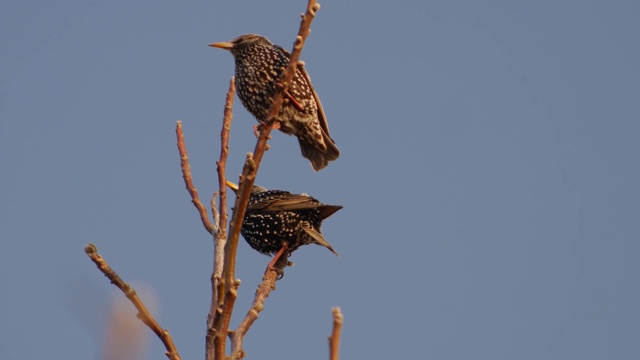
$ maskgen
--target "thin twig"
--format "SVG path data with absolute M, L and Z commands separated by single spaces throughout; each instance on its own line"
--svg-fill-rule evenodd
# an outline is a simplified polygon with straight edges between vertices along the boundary
M 339 360 L 339 352 L 340 338 L 343 321 L 343 315 L 339 307 L 332 308 L 333 318 L 333 329 L 332 334 L 329 338 L 329 360 Z
M 192 199 L 192 202 L 199 212 L 202 223 L 208 233 L 213 234 L 215 229 L 208 217 L 206 208 L 205 207 L 200 200 L 197 190 L 193 183 L 190 167 L 188 156 L 184 140 L 181 121 L 177 121 L 176 131 L 177 139 L 177 144 L 181 160 L 181 167 L 186 187 Z
M 220 159 L 217 163 L 217 168 L 219 184 L 219 197 L 220 199 L 219 210 L 220 217 L 219 222 L 220 234 L 219 239 L 224 239 L 224 242 L 218 241 L 216 245 L 222 245 L 220 251 L 216 251 L 216 256 L 222 257 L 224 254 L 223 250 L 226 242 L 227 208 L 226 173 L 226 163 L 229 152 L 229 143 L 230 131 L 232 122 L 234 97 L 235 93 L 235 77 L 231 77 L 226 99 L 224 112 L 223 125 L 221 133 L 221 144 Z M 216 257 L 215 276 L 221 276 L 223 268 L 223 259 Z
M 255 294 L 254 300 L 250 308 L 245 317 L 235 331 L 229 333 L 231 340 L 231 351 L 230 360 L 238 360 L 244 358 L 245 354 L 242 346 L 244 337 L 247 332 L 257 318 L 264 307 L 264 302 L 272 290 L 275 290 L 275 284 L 277 277 L 277 273 L 268 267 L 263 277 L 262 282 L 258 287 Z
M 104 258 L 98 254 L 96 246 L 90 243 L 85 248 L 85 252 L 96 265 L 101 272 L 116 286 L 120 289 L 133 304 L 138 311 L 137 317 L 155 333 L 162 341 L 167 351 L 165 353 L 170 360 L 181 360 L 179 354 L 168 331 L 160 326 L 149 312 L 132 287 L 121 279 L 117 273 L 110 267 Z

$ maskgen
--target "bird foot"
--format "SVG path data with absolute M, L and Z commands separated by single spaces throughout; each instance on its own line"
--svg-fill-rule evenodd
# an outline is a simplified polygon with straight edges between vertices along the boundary
M 270 262 L 267 267 L 267 271 L 275 271 L 277 275 L 277 280 L 283 279 L 284 274 L 284 270 L 287 266 L 291 266 L 294 264 L 288 261 L 289 253 L 287 253 L 288 244 L 285 242 L 282 247 Z
M 263 129 L 266 125 L 266 123 L 262 122 L 258 124 L 253 126 L 253 131 L 256 138 L 260 138 L 259 137 Z M 280 123 L 281 122 L 275 121 L 272 127 L 272 130 L 276 130 L 280 129 Z M 270 135 L 268 139 L 271 140 L 271 136 Z

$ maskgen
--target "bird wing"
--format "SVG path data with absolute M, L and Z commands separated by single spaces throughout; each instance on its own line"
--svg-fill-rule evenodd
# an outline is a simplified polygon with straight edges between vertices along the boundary
M 247 210 L 250 211 L 258 211 L 262 212 L 269 211 L 292 211 L 308 209 L 315 209 L 324 206 L 319 201 L 307 195 L 285 193 L 287 194 L 280 194 L 275 198 L 271 197 L 262 199 L 250 205 Z
M 312 84 L 309 76 L 303 64 L 298 61 L 298 71 L 302 74 L 304 79 L 311 90 L 315 101 L 317 105 L 317 110 L 319 122 L 321 127 L 329 138 L 330 138 L 327 120 L 321 103 L 319 98 Z M 279 45 L 273 45 L 285 54 L 290 60 L 291 54 L 286 50 Z
M 339 256 L 339 255 L 326 240 L 322 234 L 314 229 L 308 226 L 303 225 L 302 230 L 306 232 L 308 234 L 314 239 L 317 244 L 324 246 L 327 248 L 336 255 Z
M 309 76 L 305 69 L 304 65 L 299 63 L 298 67 L 298 71 L 300 71 L 304 77 L 307 84 L 311 90 L 315 101 L 317 105 L 317 112 L 319 123 L 321 127 L 330 139 L 330 135 L 327 122 L 325 113 L 324 112 L 323 107 L 317 94 L 312 84 Z

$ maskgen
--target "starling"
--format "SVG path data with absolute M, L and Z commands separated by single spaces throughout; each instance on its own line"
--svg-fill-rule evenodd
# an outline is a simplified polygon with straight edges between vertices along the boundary
M 210 44 L 210 46 L 229 50 L 235 59 L 235 70 L 237 90 L 238 95 L 245 108 L 261 123 L 265 123 L 280 78 L 284 70 L 288 66 L 290 54 L 283 48 L 273 44 L 267 38 L 254 34 L 247 34 L 239 36 L 230 42 L 222 42 Z M 330 136 L 327 121 L 320 101 L 311 83 L 310 78 L 303 66 L 300 63 L 288 89 L 284 94 L 283 104 L 277 116 L 276 124 L 283 133 L 297 136 L 303 157 L 309 159 L 315 171 L 319 171 L 328 165 L 329 161 L 336 160 L 341 154 Z
M 341 209 L 341 205 L 331 205 L 323 204 L 314 198 L 305 194 L 294 194 L 281 190 L 270 190 L 254 185 L 251 191 L 246 213 L 241 229 L 241 233 L 250 246 L 257 251 L 266 255 L 272 255 L 281 251 L 286 241 L 287 246 L 286 251 L 289 255 L 300 246 L 312 243 L 324 246 L 337 255 L 337 253 L 321 234 L 321 225 L 322 221 Z M 227 185 L 236 193 L 238 186 L 231 182 L 227 181 Z

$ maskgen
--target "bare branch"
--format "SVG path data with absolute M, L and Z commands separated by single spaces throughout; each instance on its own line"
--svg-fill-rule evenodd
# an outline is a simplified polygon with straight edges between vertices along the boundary
M 220 192 L 219 191 L 215 191 L 212 196 L 212 197 L 210 201 L 210 208 L 212 209 L 213 215 L 213 223 L 215 228 L 218 229 L 218 233 L 219 233 L 220 225 L 220 216 L 215 200 L 215 198 L 219 196 Z M 225 237 L 226 235 L 226 228 L 225 230 Z
M 121 279 L 119 276 L 98 253 L 95 245 L 90 243 L 85 248 L 85 252 L 96 265 L 101 272 L 116 286 L 120 289 L 133 304 L 139 312 L 137 317 L 155 333 L 162 341 L 167 351 L 165 353 L 170 360 L 181 360 L 179 354 L 168 331 L 160 326 L 149 312 L 132 287 Z
M 177 121 L 176 131 L 177 139 L 177 144 L 181 159 L 181 167 L 186 187 L 192 199 L 192 202 L 199 212 L 202 223 L 208 233 L 213 234 L 215 229 L 208 217 L 206 208 L 200 201 L 197 190 L 193 183 L 188 156 L 184 140 L 181 121 Z
M 226 97 L 221 135 L 221 145 L 219 162 L 217 160 L 217 169 L 219 184 L 219 191 L 214 194 L 211 201 L 211 206 L 218 231 L 216 235 L 214 247 L 214 269 L 211 277 L 212 289 L 212 300 L 207 322 L 206 351 L 206 359 L 224 359 L 225 333 L 218 334 L 217 331 L 221 325 L 221 320 L 224 290 L 225 286 L 222 277 L 224 262 L 224 251 L 227 240 L 227 203 L 226 180 L 226 163 L 229 152 L 229 141 L 233 112 L 233 107 L 235 91 L 235 80 L 233 76 L 230 81 L 229 88 Z M 217 193 L 220 199 L 219 212 L 216 208 L 215 199 Z
M 224 249 L 226 243 L 227 209 L 226 174 L 226 163 L 229 152 L 229 139 L 233 113 L 232 113 L 235 91 L 235 79 L 233 76 L 230 81 L 229 88 L 226 99 L 224 112 L 223 125 L 221 132 L 221 142 L 220 159 L 217 163 L 217 168 L 219 184 L 219 196 L 220 200 L 219 209 L 219 235 L 216 243 L 215 264 L 214 276 L 222 277 Z
M 330 352 L 329 360 L 339 360 L 339 352 L 340 338 L 343 321 L 343 316 L 339 307 L 335 307 L 332 309 L 333 317 L 333 329 L 332 334 L 329 338 L 329 354 Z
M 248 153 L 245 160 L 242 174 L 239 180 L 239 189 L 237 192 L 235 203 L 233 209 L 233 213 L 230 225 L 230 236 L 225 248 L 225 262 L 223 272 L 227 284 L 231 284 L 235 277 L 235 268 L 237 249 L 240 231 L 245 214 L 250 194 L 250 190 L 255 179 L 257 168 L 252 153 Z M 258 141 L 262 140 L 262 135 Z
M 245 317 L 235 331 L 229 333 L 231 340 L 231 351 L 230 360 L 236 360 L 243 359 L 246 355 L 242 347 L 244 337 L 249 329 L 257 318 L 264 307 L 264 302 L 272 290 L 275 290 L 275 283 L 277 279 L 277 272 L 270 267 L 267 267 L 263 277 L 262 282 L 258 287 L 255 294 L 254 300 L 250 308 Z

